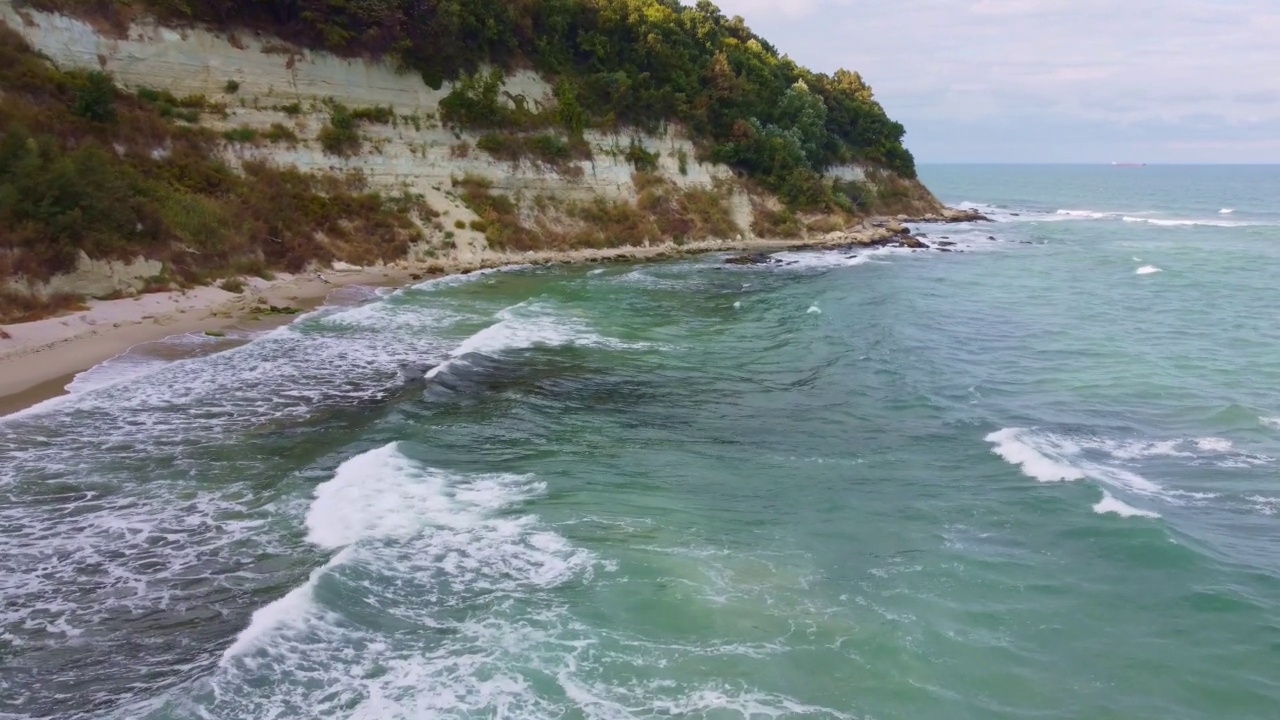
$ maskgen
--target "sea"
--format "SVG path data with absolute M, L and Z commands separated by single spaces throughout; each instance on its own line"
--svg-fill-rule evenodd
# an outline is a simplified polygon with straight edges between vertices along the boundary
M 981 209 L 994 222 L 916 227 L 945 252 L 898 249 L 781 252 L 773 266 L 727 267 L 721 254 L 657 263 L 512 268 L 434 280 L 403 289 L 346 288 L 288 327 L 231 337 L 183 336 L 142 346 L 77 376 L 67 394 L 0 420 L 0 718 L 327 718 L 1035 720 L 1273 720 L 1280 717 L 1280 167 L 924 166 L 921 177 L 946 203 Z

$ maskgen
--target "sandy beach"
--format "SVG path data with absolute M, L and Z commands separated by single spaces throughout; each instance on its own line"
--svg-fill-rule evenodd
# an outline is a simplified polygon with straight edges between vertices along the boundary
M 246 291 L 236 294 L 210 286 L 106 301 L 88 301 L 89 309 L 37 321 L 4 326 L 9 339 L 0 338 L 0 415 L 11 413 L 62 393 L 75 374 L 125 352 L 137 345 L 187 333 L 224 332 L 231 329 L 266 330 L 292 320 L 293 315 L 255 312 L 255 308 L 274 306 L 303 310 L 318 306 L 333 289 L 347 285 L 388 285 L 410 279 L 408 273 L 391 267 L 384 269 L 325 272 L 322 279 L 316 275 L 281 276 L 274 280 L 246 279 Z
M 734 240 L 617 248 L 535 252 L 516 254 L 488 253 L 465 260 L 457 259 L 420 264 L 398 263 L 372 268 L 327 270 L 322 273 L 279 276 L 272 280 L 245 278 L 246 291 L 237 294 L 213 287 L 147 294 L 138 297 L 104 301 L 90 300 L 88 309 L 38 321 L 3 326 L 9 338 L 0 338 L 0 417 L 62 394 L 76 374 L 143 344 L 186 333 L 268 330 L 291 321 L 296 315 L 260 312 L 271 306 L 307 310 L 323 304 L 329 294 L 340 287 L 358 285 L 379 287 L 400 286 L 434 277 L 512 265 L 647 260 L 722 251 L 744 251 L 819 246 L 833 243 L 829 237 L 791 240 Z M 863 234 L 842 235 L 840 244 L 863 238 Z

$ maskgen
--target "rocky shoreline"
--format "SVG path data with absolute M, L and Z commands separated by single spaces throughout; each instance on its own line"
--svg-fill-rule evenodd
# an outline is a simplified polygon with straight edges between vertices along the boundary
M 173 334 L 218 332 L 228 329 L 253 330 L 275 308 L 308 308 L 322 303 L 332 290 L 347 285 L 404 286 L 427 279 L 505 267 L 616 262 L 660 261 L 711 253 L 739 251 L 744 254 L 728 260 L 745 264 L 771 263 L 772 252 L 802 249 L 852 250 L 879 247 L 931 248 L 948 252 L 948 241 L 925 241 L 912 234 L 908 225 L 986 221 L 978 212 L 948 209 L 942 213 L 920 217 L 873 218 L 841 231 L 806 238 L 717 240 L 610 248 L 534 251 L 523 253 L 486 253 L 478 257 L 418 263 L 403 261 L 373 268 L 354 267 L 278 278 L 273 281 L 247 278 L 245 292 L 234 293 L 210 286 L 103 301 L 90 301 L 88 309 L 39 321 L 6 325 L 0 340 L 0 415 L 63 393 L 63 386 L 74 374 L 141 343 L 160 340 Z
M 918 217 L 898 216 L 892 219 L 868 219 L 858 226 L 841 231 L 834 231 L 807 245 L 813 249 L 853 251 L 862 248 L 890 247 L 917 250 L 933 249 L 942 252 L 953 252 L 957 243 L 949 240 L 946 236 L 936 240 L 924 241 L 928 236 L 924 233 L 914 234 L 909 224 L 950 224 L 974 222 L 991 222 L 990 218 L 974 210 L 946 208 L 943 213 L 926 215 Z M 731 265 L 752 265 L 773 264 L 782 262 L 768 252 L 755 252 L 731 257 L 724 262 Z

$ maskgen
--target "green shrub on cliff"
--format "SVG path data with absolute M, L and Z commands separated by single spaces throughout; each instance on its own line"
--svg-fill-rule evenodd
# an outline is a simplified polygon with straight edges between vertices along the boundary
M 556 124 L 576 138 L 586 128 L 633 127 L 652 130 L 674 120 L 685 125 L 706 154 L 739 167 L 793 204 L 827 204 L 833 199 L 812 180 L 831 166 L 856 161 L 887 168 L 908 179 L 915 177 L 914 160 L 902 144 L 903 127 L 888 117 L 858 73 L 841 70 L 829 76 L 802 68 L 748 28 L 741 18 L 727 17 L 709 0 L 687 6 L 676 0 L 322 0 L 141 0 L 152 11 L 168 20 L 202 22 L 226 28 L 248 27 L 338 54 L 386 57 L 438 88 L 446 80 L 458 81 L 441 105 L 446 124 L 482 129 L 530 131 Z M 555 108 L 531 108 L 525 98 L 503 96 L 501 70 L 530 66 L 555 81 Z M 36 5 L 107 16 L 106 21 L 121 23 L 135 4 L 108 0 L 28 0 Z
M 330 115 L 328 124 L 321 129 L 318 134 L 318 139 L 322 147 L 331 154 L 341 156 L 348 156 L 359 152 L 362 142 L 358 129 L 358 121 L 348 108 L 340 103 L 334 102 L 330 104 Z
M 98 122 L 109 122 L 115 118 L 115 104 L 116 88 L 110 76 L 101 71 L 91 71 L 84 74 L 82 85 L 77 91 L 72 109 L 76 115 Z
M 31 50 L 13 30 L 0 23 L 0 285 L 19 277 L 35 282 L 74 267 L 81 252 L 95 258 L 130 260 L 140 255 L 166 262 L 167 273 L 178 282 L 203 282 L 225 275 L 302 269 L 309 263 L 341 259 L 363 264 L 402 257 L 418 232 L 410 216 L 430 217 L 429 209 L 409 198 L 387 198 L 368 192 L 360 178 L 310 175 L 245 161 L 242 172 L 235 172 L 218 157 L 222 135 L 165 119 L 164 108 L 208 107 L 204 98 L 181 98 L 157 91 L 122 92 L 102 73 L 63 73 Z M 7 322 L 35 316 L 71 301 L 67 298 L 13 300 L 11 293 L 0 299 L 0 321 Z M 258 134 L 238 128 L 228 131 L 226 141 L 251 142 Z

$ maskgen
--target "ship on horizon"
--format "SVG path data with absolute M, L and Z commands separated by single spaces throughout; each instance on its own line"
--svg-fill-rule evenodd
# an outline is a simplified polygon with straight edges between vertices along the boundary
M 1111 165 L 1117 167 L 1145 167 L 1147 163 L 1133 162 L 1116 162 L 1112 161 Z

